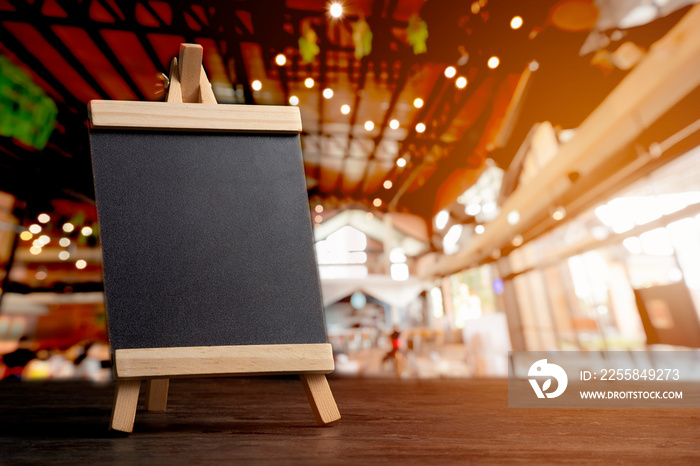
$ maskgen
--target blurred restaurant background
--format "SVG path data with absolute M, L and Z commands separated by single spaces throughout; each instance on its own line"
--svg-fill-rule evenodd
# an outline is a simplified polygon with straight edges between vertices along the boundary
M 87 103 L 91 100 L 164 100 L 170 61 L 184 41 L 203 45 L 204 65 L 219 105 L 288 105 L 300 107 L 303 125 L 301 141 L 329 341 L 334 349 L 337 373 L 349 376 L 434 377 L 506 377 L 509 350 L 694 350 L 700 346 L 700 8 L 689 0 L 339 0 L 193 1 L 107 0 L 0 0 L 0 378 L 111 380 L 100 250 L 88 136 Z

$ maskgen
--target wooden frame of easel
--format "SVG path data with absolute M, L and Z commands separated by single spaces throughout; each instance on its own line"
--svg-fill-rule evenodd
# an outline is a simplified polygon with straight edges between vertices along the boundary
M 117 383 L 109 430 L 132 433 L 141 381 L 146 380 L 146 409 L 150 411 L 166 411 L 169 378 L 186 377 L 298 374 L 317 422 L 322 425 L 338 420 L 340 415 L 325 375 L 335 370 L 331 346 L 327 343 L 313 344 L 291 344 L 127 349 L 117 349 L 114 353 L 114 375 Z M 170 83 L 166 102 L 133 102 L 95 101 L 90 104 L 91 126 L 96 129 L 129 129 L 190 130 L 298 133 L 302 129 L 299 108 L 240 106 L 233 116 L 229 110 L 224 117 L 211 106 L 217 103 L 202 65 L 202 46 L 182 43 L 178 59 L 173 59 L 170 71 Z

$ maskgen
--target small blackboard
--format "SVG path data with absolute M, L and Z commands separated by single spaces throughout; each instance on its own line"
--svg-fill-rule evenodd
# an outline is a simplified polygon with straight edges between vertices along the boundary
M 298 134 L 125 131 L 93 131 L 90 136 L 102 244 L 109 331 L 112 349 L 194 346 L 327 343 Z
M 108 327 L 117 384 L 110 429 L 123 432 L 132 432 L 141 380 L 147 380 L 146 408 L 153 411 L 166 410 L 169 377 L 281 374 L 299 374 L 318 424 L 326 424 L 340 417 L 325 376 L 334 369 L 332 347 L 327 341 L 300 144 L 301 118 L 297 107 L 217 105 L 201 63 L 202 47 L 188 44 L 181 46 L 179 61 L 173 59 L 167 102 L 92 101 L 89 108 L 94 179 L 102 248 Z

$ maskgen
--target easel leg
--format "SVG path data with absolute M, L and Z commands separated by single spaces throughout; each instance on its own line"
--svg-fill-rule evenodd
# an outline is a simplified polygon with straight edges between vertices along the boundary
M 300 378 L 316 420 L 319 425 L 324 425 L 336 421 L 341 417 L 336 404 L 325 375 L 323 374 L 301 374 Z
M 140 388 L 141 380 L 130 380 L 122 381 L 118 380 L 117 382 L 110 426 L 110 430 L 118 431 L 128 433 L 132 433 L 138 401 L 138 397 Z
M 167 405 L 169 383 L 169 379 L 148 379 L 146 387 L 146 409 L 149 411 L 166 411 Z

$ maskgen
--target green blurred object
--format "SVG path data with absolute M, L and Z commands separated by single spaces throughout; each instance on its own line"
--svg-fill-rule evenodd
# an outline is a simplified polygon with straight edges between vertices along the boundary
M 311 26 L 307 23 L 302 23 L 302 34 L 298 41 L 300 54 L 302 58 L 302 63 L 308 64 L 313 62 L 315 58 L 320 52 L 320 48 L 318 45 L 318 36 Z
M 40 150 L 44 148 L 54 128 L 58 110 L 53 100 L 46 95 L 42 89 L 32 82 L 31 78 L 23 71 L 14 65 L 5 56 L 0 56 L 0 136 L 13 137 L 24 144 Z
M 352 24 L 352 37 L 355 47 L 354 56 L 358 60 L 365 56 L 371 54 L 373 34 L 364 18 L 360 18 L 356 23 Z
M 428 32 L 427 23 L 415 15 L 410 17 L 407 29 L 407 41 L 412 46 L 414 54 L 417 55 L 427 52 L 427 47 L 426 43 L 428 36 Z

